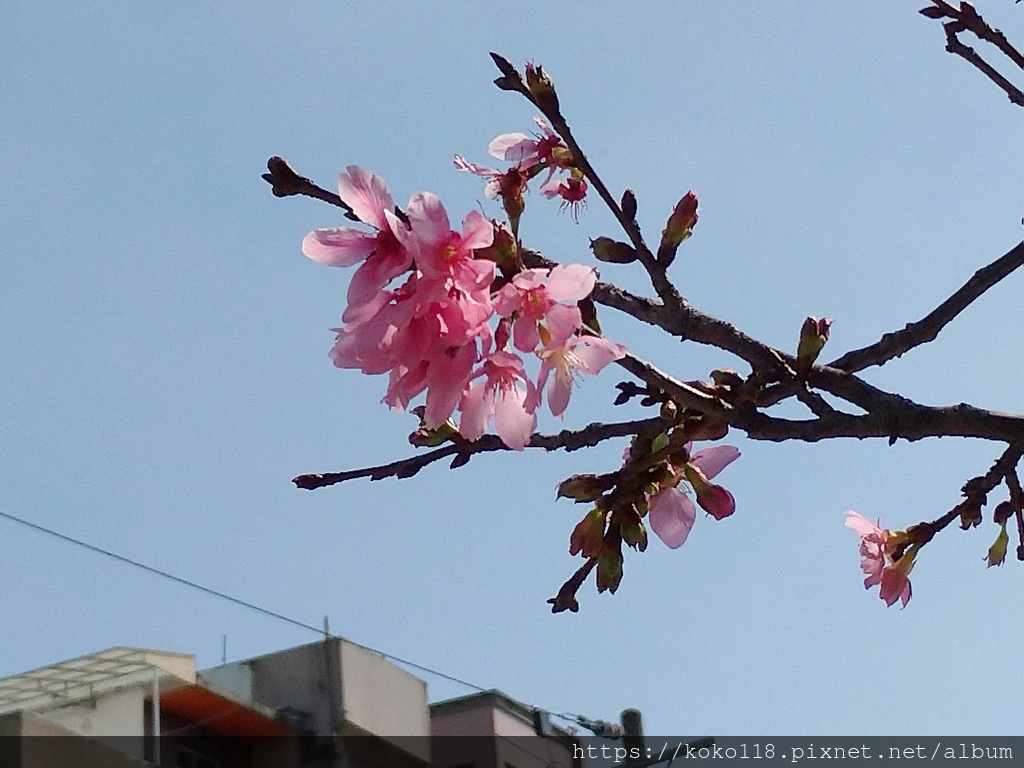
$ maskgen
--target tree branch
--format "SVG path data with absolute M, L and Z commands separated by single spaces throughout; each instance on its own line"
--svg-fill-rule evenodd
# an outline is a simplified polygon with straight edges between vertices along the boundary
M 318 199 L 344 209 L 346 217 L 354 221 L 361 221 L 354 213 L 352 208 L 337 195 L 318 186 L 309 179 L 299 175 L 292 169 L 284 159 L 274 156 L 269 159 L 267 165 L 269 173 L 262 174 L 262 178 L 272 186 L 272 193 L 277 197 L 284 197 L 296 195 L 302 195 Z
M 849 372 L 855 372 L 870 366 L 881 365 L 915 347 L 934 340 L 942 329 L 985 292 L 1024 264 L 1024 240 L 994 262 L 977 270 L 965 284 L 934 310 L 919 321 L 907 325 L 900 331 L 884 334 L 879 341 L 869 346 L 849 352 L 829 364 L 830 367 Z
M 374 481 L 390 477 L 401 478 L 411 477 L 430 464 L 450 456 L 455 456 L 453 468 L 464 465 L 472 455 L 487 452 L 511 450 L 495 435 L 486 435 L 479 440 L 471 442 L 462 440 L 424 453 L 383 465 L 331 473 L 299 475 L 291 480 L 298 488 L 311 490 L 354 479 L 367 477 Z M 534 434 L 527 445 L 532 448 L 541 448 L 547 451 L 563 449 L 569 452 L 595 445 L 610 438 L 632 435 L 659 422 L 659 417 L 648 419 L 606 424 L 602 423 L 593 423 L 579 430 L 564 430 L 554 435 Z
M 996 47 L 1019 68 L 1024 69 L 1024 56 L 1011 45 L 1001 31 L 992 27 L 983 19 L 970 2 L 961 2 L 959 10 L 943 0 L 932 0 L 933 5 L 920 10 L 921 14 L 934 19 L 949 18 L 953 20 L 943 24 L 947 40 L 946 50 L 963 58 L 984 74 L 1006 93 L 1011 102 L 1019 106 L 1024 106 L 1024 93 L 983 59 L 974 49 L 960 41 L 957 35 L 963 31 L 970 31 L 981 40 L 992 44 Z

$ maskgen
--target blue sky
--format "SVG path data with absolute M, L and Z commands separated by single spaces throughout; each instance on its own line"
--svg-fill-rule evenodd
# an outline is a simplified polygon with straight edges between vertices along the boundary
M 345 165 L 359 164 L 384 176 L 399 203 L 423 188 L 438 193 L 457 219 L 484 200 L 480 183 L 450 166 L 454 152 L 481 163 L 495 134 L 532 128 L 530 106 L 495 87 L 488 51 L 542 63 L 556 80 L 565 115 L 611 188 L 636 190 L 642 226 L 656 233 L 678 197 L 693 188 L 701 199 L 701 219 L 671 272 L 686 297 L 773 345 L 794 350 L 800 322 L 808 313 L 836 318 L 828 351 L 837 355 L 924 315 L 969 276 L 1022 239 L 1021 112 L 978 73 L 945 52 L 941 28 L 904 2 L 725 4 L 704 0 L 574 4 L 386 3 L 14 3 L 1 14 L 0 69 L 4 274 L 0 284 L 0 509 L 318 626 L 327 614 L 334 632 L 546 708 L 612 719 L 626 706 L 643 710 L 648 734 L 995 734 L 1017 732 L 1020 679 L 1008 650 L 1022 629 L 1020 564 L 985 571 L 983 559 L 997 528 L 945 532 L 923 551 L 913 575 L 915 596 L 907 610 L 890 609 L 861 587 L 856 537 L 842 525 L 850 507 L 895 529 L 938 516 L 956 504 L 963 481 L 988 469 L 1000 447 L 952 439 L 893 445 L 857 441 L 778 446 L 731 436 L 744 455 L 721 475 L 739 505 L 729 520 L 700 519 L 683 549 L 629 553 L 617 596 L 581 590 L 581 614 L 552 616 L 545 602 L 576 566 L 565 546 L 584 508 L 554 500 L 554 485 L 571 473 L 613 470 L 623 444 L 573 454 L 481 456 L 455 473 L 438 464 L 407 481 L 357 482 L 312 493 L 294 490 L 289 478 L 406 456 L 413 419 L 378 404 L 386 382 L 333 368 L 327 358 L 349 275 L 305 260 L 298 245 L 310 228 L 344 224 L 337 211 L 313 200 L 274 199 L 259 174 L 274 153 L 328 188 Z M 222 635 L 234 660 L 317 639 L 315 635 L 142 573 L 7 522 L 0 522 L 2 676 L 122 643 L 195 653 L 205 667 L 220 662 Z M 1022 411 L 1018 274 L 987 294 L 933 344 L 870 373 L 869 380 L 934 405 L 963 401 L 1003 410 Z M 595 201 L 576 223 L 534 193 L 523 223 L 523 240 L 562 262 L 588 261 L 587 237 L 619 234 Z M 722 353 L 672 341 L 605 311 L 607 334 L 682 379 L 741 364 Z M 619 375 L 610 368 L 574 397 L 567 425 L 639 415 L 610 405 Z M 1007 0 L 993 0 L 978 9 L 1016 41 L 1024 40 L 1024 12 Z M 602 277 L 645 291 L 637 268 L 605 265 Z M 433 700 L 468 692 L 464 687 L 427 675 Z

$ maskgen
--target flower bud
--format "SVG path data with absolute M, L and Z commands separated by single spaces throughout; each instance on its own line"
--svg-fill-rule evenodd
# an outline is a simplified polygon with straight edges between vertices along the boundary
M 1011 502 L 1007 501 L 1003 501 L 998 504 L 995 509 L 993 514 L 994 522 L 998 524 L 1003 524 L 1014 514 L 1015 510 Z
M 559 113 L 559 104 L 552 81 L 541 66 L 528 62 L 526 66 L 526 82 L 528 91 L 539 108 L 549 117 Z
M 810 370 L 829 337 L 829 330 L 833 320 L 829 318 L 818 319 L 810 315 L 805 320 L 801 328 L 800 336 L 797 353 L 797 370 L 802 376 L 806 376 Z
M 570 498 L 578 502 L 593 501 L 600 497 L 611 485 L 608 479 L 594 474 L 576 474 L 557 485 L 557 498 Z
M 665 226 L 658 250 L 657 257 L 658 262 L 667 267 L 674 259 L 679 245 L 692 234 L 692 230 L 698 219 L 697 209 L 698 203 L 696 196 L 691 190 L 677 203 Z
M 635 194 L 632 189 L 626 189 L 623 194 L 621 200 L 621 206 L 624 216 L 629 220 L 635 221 L 637 210 L 637 202 Z
M 475 251 L 475 257 L 493 261 L 500 267 L 507 269 L 515 269 L 517 260 L 517 246 L 514 234 L 502 223 L 494 223 L 494 237 L 490 246 Z
M 457 433 L 457 429 L 454 423 L 450 419 L 436 428 L 431 430 L 422 425 L 409 435 L 408 441 L 414 446 L 419 447 L 436 447 L 450 440 Z
M 601 236 L 590 241 L 590 246 L 596 258 L 600 261 L 608 263 L 626 264 L 634 261 L 638 258 L 636 250 L 627 243 L 616 241 L 609 237 Z
M 686 463 L 684 471 L 686 478 L 694 489 L 697 496 L 697 503 L 718 521 L 733 514 L 735 510 L 735 499 L 728 490 L 709 481 L 701 470 L 692 463 Z

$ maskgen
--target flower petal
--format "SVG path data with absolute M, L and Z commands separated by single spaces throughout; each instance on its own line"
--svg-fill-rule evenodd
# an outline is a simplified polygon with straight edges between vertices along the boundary
M 696 509 L 692 501 L 678 488 L 671 487 L 663 489 L 650 498 L 649 522 L 651 529 L 669 548 L 676 549 L 685 542 L 696 520 Z
M 443 245 L 448 239 L 451 233 L 450 223 L 445 208 L 437 196 L 429 192 L 420 192 L 412 197 L 408 205 L 407 213 L 412 229 L 416 236 L 426 243 L 436 247 Z
M 388 229 L 388 224 L 383 212 L 394 210 L 393 200 L 383 179 L 371 172 L 351 164 L 339 177 L 339 195 L 344 202 L 349 205 L 360 220 L 381 230 Z
M 480 439 L 486 433 L 487 423 L 493 412 L 494 405 L 493 392 L 488 392 L 485 382 L 479 382 L 471 387 L 463 397 L 460 404 L 461 416 L 459 427 L 460 434 L 466 439 L 472 441 Z
M 499 135 L 488 144 L 488 151 L 491 156 L 511 162 L 516 162 L 522 159 L 534 146 L 535 142 L 527 134 L 516 132 Z
M 493 225 L 483 214 L 476 210 L 472 210 L 468 213 L 463 222 L 462 239 L 462 247 L 473 250 L 487 248 L 493 243 L 494 233 Z
M 596 272 L 593 268 L 580 264 L 573 264 L 569 265 L 560 265 L 553 268 L 550 273 L 547 284 L 547 294 L 553 301 L 574 302 L 584 299 L 593 291 L 597 277 Z
M 580 338 L 581 346 L 574 351 L 580 362 L 580 368 L 587 374 L 596 375 L 608 364 L 622 358 L 626 355 L 626 348 L 605 338 L 593 336 L 584 336 Z
M 876 524 L 862 515 L 852 510 L 848 510 L 845 525 L 850 528 L 858 535 L 863 538 L 873 535 L 877 536 L 881 542 L 882 529 Z
M 721 470 L 740 456 L 740 452 L 735 446 L 727 445 L 722 445 L 696 451 L 690 458 L 690 462 L 699 468 L 708 479 L 715 477 Z
M 307 234 L 302 242 L 302 250 L 305 255 L 316 262 L 332 266 L 351 266 L 368 257 L 377 246 L 377 238 L 375 234 L 348 227 L 318 229 Z
M 526 393 L 515 385 L 506 387 L 498 391 L 495 400 L 494 416 L 495 420 L 495 430 L 504 443 L 510 448 L 519 451 L 524 449 L 528 443 L 536 426 L 537 419 L 535 413 L 529 412 L 525 402 Z

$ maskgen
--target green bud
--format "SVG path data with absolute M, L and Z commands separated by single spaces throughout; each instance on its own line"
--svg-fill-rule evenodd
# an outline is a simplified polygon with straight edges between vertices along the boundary
M 578 474 L 570 477 L 558 485 L 556 498 L 570 498 L 577 502 L 593 501 L 600 497 L 612 484 L 606 479 L 594 474 Z
M 601 261 L 607 263 L 626 264 L 635 261 L 638 257 L 636 250 L 629 244 L 603 236 L 590 240 L 590 246 L 596 258 Z

